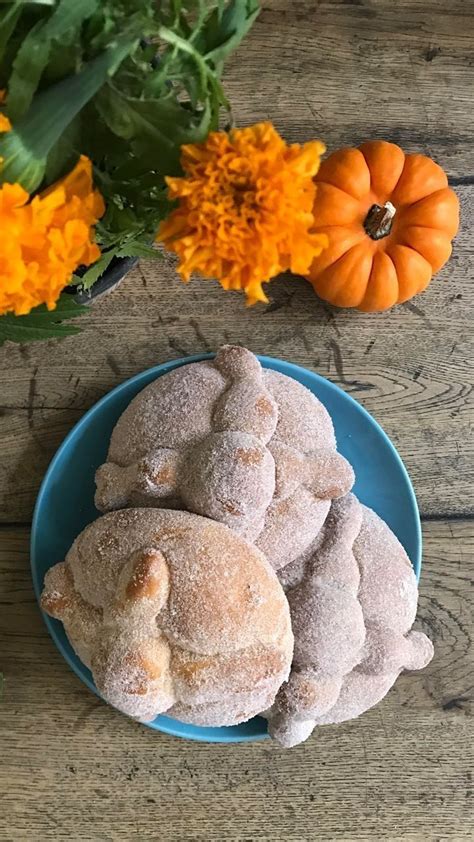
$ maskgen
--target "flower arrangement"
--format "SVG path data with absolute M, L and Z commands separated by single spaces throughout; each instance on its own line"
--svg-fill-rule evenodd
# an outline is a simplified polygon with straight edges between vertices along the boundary
M 320 296 L 335 305 L 368 310 L 385 309 L 423 290 L 451 253 L 451 241 L 458 228 L 458 201 L 439 166 L 422 155 L 406 155 L 393 144 L 373 140 L 357 149 L 337 150 L 321 166 L 322 142 L 287 145 L 270 123 L 220 130 L 220 115 L 231 110 L 220 80 L 224 63 L 251 27 L 259 12 L 258 0 L 8 0 L 0 10 L 0 288 L 0 338 L 21 341 L 77 332 L 67 320 L 86 311 L 65 290 L 89 291 L 116 258 L 161 256 L 154 244 L 157 240 L 178 256 L 178 271 L 186 283 L 193 273 L 219 281 L 224 289 L 243 290 L 250 305 L 267 299 L 262 285 L 285 269 L 306 276 Z
M 152 245 L 160 224 L 172 210 L 165 179 L 182 175 L 181 147 L 204 142 L 218 128 L 221 109 L 230 109 L 220 79 L 225 58 L 237 47 L 260 11 L 256 0 L 101 0 L 48 0 L 2 3 L 0 24 L 0 224 L 7 233 L 0 242 L 0 339 L 22 340 L 75 332 L 78 328 L 63 321 L 84 311 L 63 290 L 69 283 L 88 291 L 116 257 L 157 255 Z

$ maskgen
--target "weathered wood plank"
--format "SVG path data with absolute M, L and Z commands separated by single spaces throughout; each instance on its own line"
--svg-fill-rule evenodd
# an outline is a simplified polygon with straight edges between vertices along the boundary
M 391 139 L 410 151 L 420 150 L 434 157 L 455 177 L 473 176 L 471 111 L 474 70 L 472 59 L 472 34 L 474 27 L 474 5 L 466 0 L 454 0 L 447 5 L 439 0 L 330 0 L 266 0 L 263 11 L 241 52 L 235 57 L 227 72 L 227 85 L 237 121 L 242 124 L 270 118 L 289 139 L 298 140 L 320 135 L 330 148 L 356 144 L 373 137 Z
M 284 357 L 328 375 L 372 411 L 397 444 L 414 480 L 425 516 L 472 514 L 473 248 L 471 241 L 474 169 L 472 143 L 473 35 L 474 7 L 463 0 L 318 0 L 268 0 L 246 44 L 227 69 L 227 86 L 239 125 L 269 118 L 290 141 L 321 136 L 330 148 L 381 136 L 437 158 L 459 189 L 463 204 L 463 227 L 450 265 L 422 298 L 387 315 L 371 316 L 334 311 L 318 302 L 305 282 L 284 278 L 272 285 L 270 307 L 247 311 L 237 297 L 200 282 L 183 288 L 169 264 L 143 264 L 113 295 L 93 308 L 83 334 L 61 342 L 0 348 L 0 520 L 27 522 L 45 466 L 69 428 L 106 391 L 132 374 L 167 359 L 214 349 L 222 342 L 242 342 L 257 352 Z M 436 657 L 425 673 L 403 676 L 383 704 L 353 723 L 322 729 L 308 744 L 285 753 L 266 743 L 228 747 L 179 742 L 130 722 L 94 698 L 69 671 L 46 634 L 30 586 L 26 529 L 0 527 L 0 669 L 7 674 L 5 697 L 0 706 L 0 838 L 11 841 L 158 839 L 162 842 L 280 840 L 331 842 L 470 840 L 474 834 L 472 804 L 473 548 L 472 520 L 425 523 L 425 562 L 421 588 L 420 625 L 435 639 Z
M 94 840 L 153 839 L 162 842 L 241 840 L 292 840 L 317 842 L 395 840 L 471 840 L 473 835 L 472 784 L 474 733 L 472 716 L 474 531 L 472 522 L 433 522 L 425 525 L 425 558 L 422 576 L 419 625 L 435 639 L 435 659 L 424 673 L 405 674 L 380 706 L 352 723 L 322 729 L 307 743 L 286 753 L 267 742 L 236 746 L 210 745 L 179 741 L 151 731 L 121 716 L 94 697 L 68 669 L 49 638 L 35 603 L 29 578 L 27 529 L 0 529 L 0 667 L 6 675 L 5 697 L 0 706 L 0 838 L 7 840 Z
M 474 392 L 474 346 L 474 253 L 472 238 L 474 187 L 461 187 L 463 222 L 452 260 L 421 297 L 386 314 L 369 315 L 331 309 L 316 298 L 306 281 L 285 277 L 270 284 L 271 305 L 247 309 L 238 293 L 225 293 L 214 283 L 197 280 L 185 287 L 177 277 L 171 261 L 145 263 L 127 277 L 119 289 L 91 308 L 91 314 L 83 318 L 84 333 L 60 342 L 34 343 L 21 347 L 9 344 L 0 349 L 2 380 L 0 398 L 0 518 L 5 522 L 29 522 L 36 491 L 49 461 L 66 432 L 98 398 L 124 379 L 157 363 L 185 355 L 209 351 L 228 341 L 245 344 L 256 352 L 285 358 L 318 371 L 352 394 L 380 421 L 399 449 L 413 479 L 424 516 L 472 513 Z

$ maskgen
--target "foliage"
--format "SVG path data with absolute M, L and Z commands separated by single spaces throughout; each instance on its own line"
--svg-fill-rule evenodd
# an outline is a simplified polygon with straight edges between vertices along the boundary
M 108 208 L 97 230 L 97 239 L 103 250 L 101 262 L 73 281 L 88 289 L 114 257 L 157 253 L 149 248 L 160 222 L 172 209 L 166 197 L 165 175 L 179 175 L 181 145 L 203 141 L 211 130 L 218 128 L 220 108 L 229 108 L 220 80 L 224 61 L 239 44 L 258 14 L 258 0 L 69 0 L 34 2 L 12 1 L 0 5 L 0 89 L 7 89 L 7 98 L 3 111 L 13 124 L 13 129 L 0 137 L 0 183 L 18 181 L 30 192 L 43 189 L 70 170 L 81 153 L 90 157 L 94 165 L 94 178 Z M 6 330 L 0 318 L 0 330 L 12 332 L 11 324 Z
M 21 342 L 53 338 L 58 338 L 80 332 L 80 328 L 74 324 L 63 323 L 87 312 L 87 308 L 76 304 L 72 296 L 65 293 L 59 299 L 55 310 L 49 312 L 44 304 L 35 308 L 26 316 L 16 317 L 12 314 L 3 315 L 0 319 L 0 346 L 6 340 Z

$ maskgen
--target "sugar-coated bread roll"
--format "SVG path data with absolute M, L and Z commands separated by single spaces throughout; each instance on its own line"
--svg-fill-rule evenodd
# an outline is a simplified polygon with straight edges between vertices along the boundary
M 85 529 L 75 541 L 64 562 L 54 565 L 46 575 L 41 605 L 48 614 L 62 621 L 70 641 L 82 661 L 91 669 L 99 692 L 108 702 L 130 716 L 147 721 L 164 712 L 190 723 L 213 726 L 230 725 L 245 721 L 271 705 L 282 682 L 288 678 L 294 648 L 288 604 L 278 578 L 260 551 L 222 524 L 192 514 L 148 508 L 107 513 Z
M 416 670 L 427 666 L 433 655 L 433 645 L 423 633 L 410 630 L 416 618 L 418 592 L 416 578 L 405 551 L 389 528 L 375 513 L 350 494 L 332 503 L 330 513 L 311 554 L 280 572 L 280 577 L 286 588 L 295 639 L 294 661 L 289 681 L 283 685 L 269 714 L 270 735 L 283 746 L 290 747 L 306 739 L 317 725 L 344 721 L 356 717 L 379 702 L 387 693 L 403 669 Z
M 263 370 L 257 358 L 245 348 L 224 345 L 213 360 L 194 363 L 176 369 L 154 381 L 134 399 L 119 420 L 112 434 L 107 461 L 97 472 L 96 505 L 102 512 L 134 505 L 186 509 L 224 523 L 240 535 L 256 543 L 277 571 L 302 554 L 317 536 L 329 510 L 331 500 L 349 492 L 354 480 L 352 468 L 337 451 L 332 421 L 326 409 L 311 392 L 294 380 L 272 370 Z

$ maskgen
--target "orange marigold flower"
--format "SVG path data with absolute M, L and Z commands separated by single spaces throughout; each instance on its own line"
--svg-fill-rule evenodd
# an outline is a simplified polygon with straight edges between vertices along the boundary
M 5 115 L 0 112 L 0 133 L 8 132 L 12 128 L 10 120 Z M 0 89 L 0 106 L 5 103 L 6 95 L 6 89 Z
M 93 189 L 91 161 L 82 155 L 77 165 L 66 177 L 31 200 L 29 194 L 18 184 L 3 184 L 0 188 L 0 228 L 2 235 L 0 242 L 0 314 L 11 312 L 18 316 L 27 314 L 34 307 L 44 302 L 50 311 L 55 308 L 58 297 L 79 265 L 89 265 L 99 258 L 100 250 L 92 238 L 92 227 L 103 214 L 105 209 L 102 197 Z
M 5 115 L 0 112 L 0 133 L 2 133 L 7 132 L 11 130 L 11 123 L 9 119 Z
M 178 207 L 160 226 L 157 238 L 180 257 L 178 270 L 186 283 L 194 270 L 203 276 L 217 278 L 225 289 L 244 290 L 249 304 L 267 300 L 261 284 L 287 269 L 299 274 L 306 274 L 313 260 L 327 244 L 326 237 L 311 230 L 314 225 L 313 206 L 316 189 L 313 180 L 326 147 L 320 142 L 286 145 L 271 123 L 262 123 L 251 127 L 226 132 L 212 132 L 203 144 L 182 146 L 182 164 L 185 176 L 181 178 L 168 178 L 169 198 L 179 201 Z

